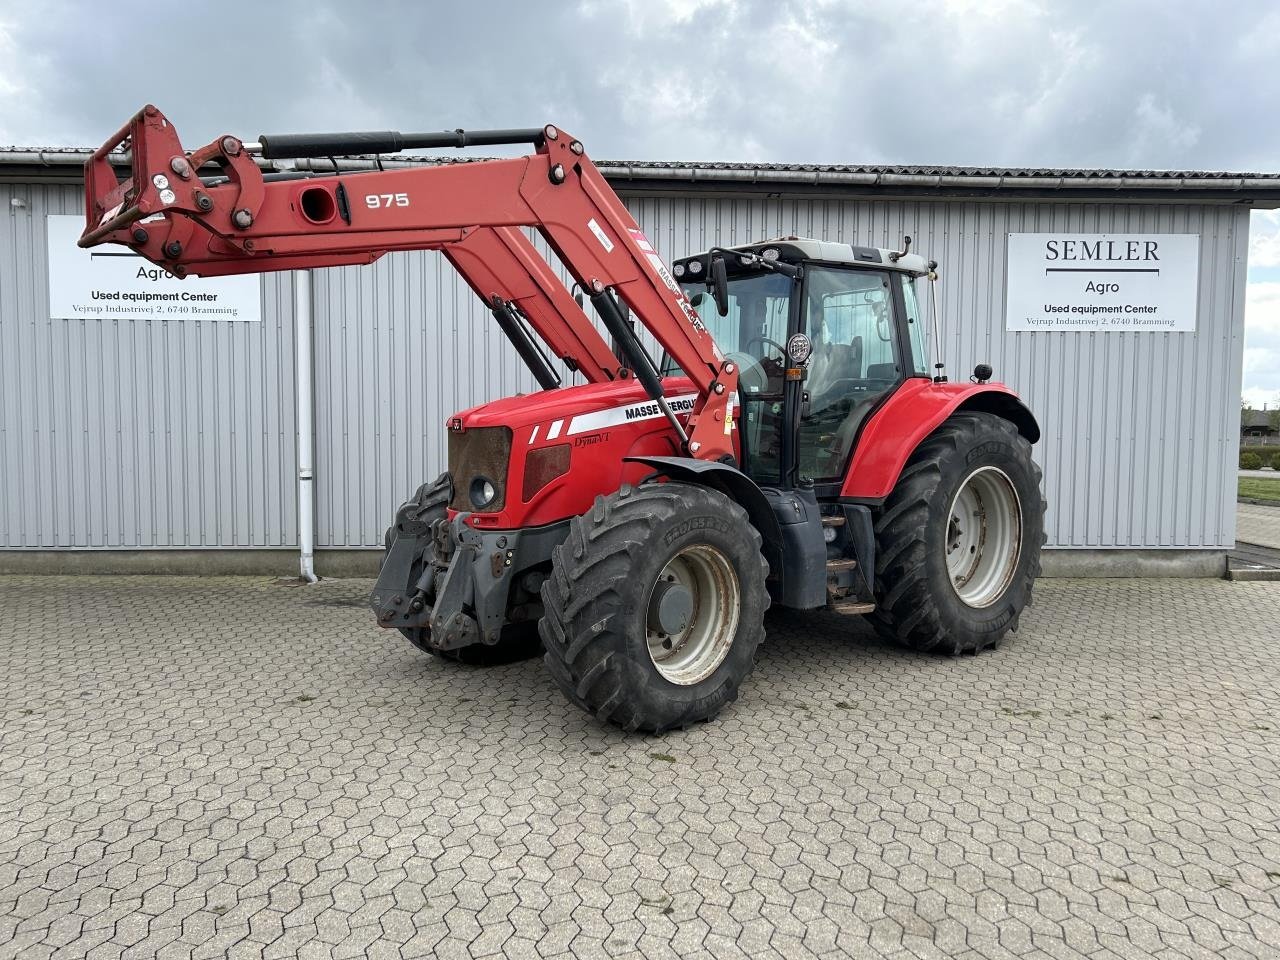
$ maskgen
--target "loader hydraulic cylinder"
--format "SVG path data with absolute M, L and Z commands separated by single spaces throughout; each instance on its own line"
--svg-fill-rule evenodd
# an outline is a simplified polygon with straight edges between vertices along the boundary
M 683 426 L 678 420 L 666 401 L 659 374 L 611 292 L 605 289 L 591 297 L 592 304 L 615 342 L 623 351 L 636 377 L 670 423 L 684 446 L 688 445 L 688 436 Z
M 461 130 L 405 134 L 395 131 L 384 131 L 302 134 L 261 134 L 258 143 L 261 155 L 267 159 L 310 158 L 363 154 L 393 153 L 408 149 L 483 146 L 509 144 L 541 144 L 545 135 L 542 128 L 469 131 Z
M 496 297 L 492 309 L 492 313 L 499 327 L 528 368 L 543 390 L 555 389 L 561 385 L 561 380 L 533 339 L 519 316 L 508 303 Z

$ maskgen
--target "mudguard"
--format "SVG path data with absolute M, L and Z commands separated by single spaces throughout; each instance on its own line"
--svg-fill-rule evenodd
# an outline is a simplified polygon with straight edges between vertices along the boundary
M 842 498 L 872 501 L 881 501 L 892 491 L 905 464 L 920 443 L 955 412 L 966 410 L 996 414 L 1012 422 L 1033 445 L 1040 438 L 1040 429 L 1034 416 L 1011 389 L 1000 383 L 935 383 L 925 378 L 909 379 L 892 394 L 872 416 L 861 431 L 851 463 L 840 492 Z
M 628 462 L 636 462 L 650 466 L 671 479 L 713 487 L 731 498 L 746 510 L 752 523 L 761 534 L 763 542 L 763 552 L 773 571 L 781 571 L 783 555 L 781 530 L 770 502 L 758 485 L 739 469 L 729 464 L 687 457 L 636 456 L 623 458 Z

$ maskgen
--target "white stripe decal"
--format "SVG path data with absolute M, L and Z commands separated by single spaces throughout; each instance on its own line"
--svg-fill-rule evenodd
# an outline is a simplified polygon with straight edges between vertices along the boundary
M 564 420 L 558 420 L 553 422 L 548 432 L 547 437 L 548 441 L 554 440 L 558 438 L 564 423 Z
M 570 422 L 565 435 L 569 436 L 596 431 L 625 423 L 659 418 L 664 416 L 661 410 L 655 402 L 648 400 L 640 402 L 575 416 Z M 697 398 L 696 393 L 674 397 L 667 397 L 667 403 L 676 415 L 687 415 L 691 413 Z
M 537 439 L 540 427 L 540 424 L 536 424 L 533 429 L 529 440 L 528 442 L 531 446 Z

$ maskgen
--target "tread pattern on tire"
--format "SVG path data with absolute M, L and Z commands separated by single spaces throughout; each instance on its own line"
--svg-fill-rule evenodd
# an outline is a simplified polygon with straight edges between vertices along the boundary
M 616 724 L 628 732 L 639 730 L 657 733 L 674 728 L 684 728 L 705 717 L 696 716 L 696 704 L 674 717 L 655 718 L 646 714 L 629 685 L 647 682 L 647 676 L 629 668 L 617 649 L 626 633 L 623 588 L 635 575 L 635 565 L 642 551 L 653 549 L 652 529 L 688 509 L 687 498 L 710 494 L 720 498 L 728 505 L 727 520 L 749 532 L 758 555 L 762 541 L 743 508 L 728 498 L 702 487 L 675 483 L 625 487 L 611 495 L 597 497 L 589 512 L 571 521 L 569 536 L 554 552 L 553 569 L 542 589 L 544 612 L 541 627 L 547 669 L 569 700 L 601 721 Z M 751 664 L 764 637 L 763 622 L 740 626 L 735 645 L 750 646 Z M 725 675 L 716 693 L 726 704 L 736 699 L 743 676 Z M 761 554 L 758 582 L 741 582 L 741 590 L 757 590 L 768 606 L 765 582 L 767 562 Z
M 925 563 L 928 540 L 929 509 L 942 477 L 941 461 L 986 432 L 998 430 L 1019 449 L 1031 469 L 1038 493 L 1041 489 L 1041 470 L 1031 458 L 1031 445 L 1009 421 L 995 415 L 976 413 L 955 413 L 918 447 L 904 468 L 895 487 L 876 516 L 874 526 L 877 543 L 875 570 L 877 609 L 868 617 L 880 635 L 912 650 L 953 654 L 973 654 L 998 646 L 1001 636 L 984 637 L 974 641 L 959 637 L 945 617 L 929 587 Z M 1038 549 L 1032 562 L 1021 574 L 1025 581 L 1025 604 L 1030 605 L 1034 581 L 1042 572 Z M 1039 516 L 1042 521 L 1046 503 L 1041 494 Z M 1016 613 L 1008 629 L 1016 631 L 1019 621 Z M 1041 545 L 1046 538 L 1041 525 Z

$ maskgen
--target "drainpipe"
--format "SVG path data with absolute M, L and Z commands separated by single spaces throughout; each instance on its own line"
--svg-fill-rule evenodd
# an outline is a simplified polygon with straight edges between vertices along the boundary
M 300 551 L 300 576 L 310 584 L 319 580 L 314 571 L 314 403 L 312 370 L 313 354 L 312 276 L 310 270 L 294 271 L 294 301 L 296 356 L 296 392 L 297 428 L 299 535 Z

